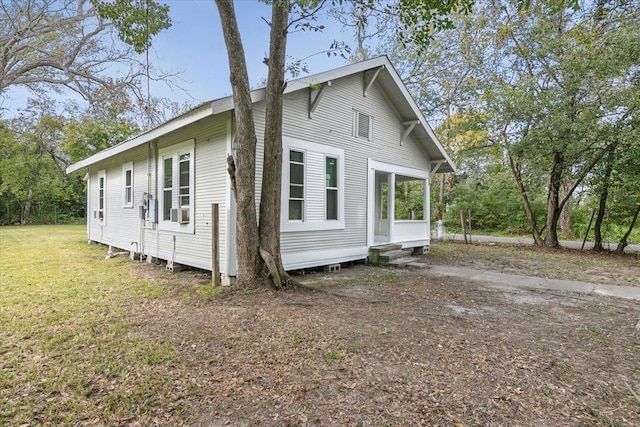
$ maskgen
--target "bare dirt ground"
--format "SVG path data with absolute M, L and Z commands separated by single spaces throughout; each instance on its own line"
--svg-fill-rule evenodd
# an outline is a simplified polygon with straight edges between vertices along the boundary
M 184 379 L 176 384 L 175 395 L 191 409 L 183 424 L 210 426 L 478 426 L 640 426 L 640 333 L 635 327 L 640 318 L 640 304 L 616 299 L 572 294 L 497 289 L 470 282 L 430 276 L 429 270 L 396 270 L 356 265 L 331 274 L 317 273 L 297 277 L 309 288 L 276 293 L 266 290 L 226 289 L 218 294 L 207 287 L 210 275 L 194 272 L 167 274 L 158 267 L 142 264 L 131 264 L 139 273 L 163 285 L 165 296 L 142 305 L 131 314 L 137 326 L 132 333 L 171 341 L 183 363 L 175 367 Z
M 558 249 L 540 248 L 528 245 L 473 243 L 465 246 L 461 241 L 434 242 L 430 255 L 424 259 L 433 264 L 448 264 L 515 274 L 527 275 L 557 279 L 574 280 L 600 284 L 620 285 L 640 287 L 640 259 L 638 254 L 624 254 L 620 255 L 607 251 L 596 253 L 589 250 L 581 251 L 576 249 L 562 248 Z

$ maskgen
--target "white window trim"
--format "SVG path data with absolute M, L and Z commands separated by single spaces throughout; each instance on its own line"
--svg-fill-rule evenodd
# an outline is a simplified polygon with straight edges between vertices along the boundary
M 134 208 L 134 178 L 133 161 L 130 161 L 122 164 L 122 208 Z M 127 195 L 126 188 L 127 188 L 126 181 L 126 175 L 127 171 L 131 171 L 131 201 L 127 203 L 126 196 Z
M 303 149 L 298 149 L 294 147 L 291 147 L 286 150 L 287 160 L 287 185 L 286 189 L 287 193 L 286 216 L 288 222 L 303 222 L 305 218 L 307 199 L 307 172 L 308 168 L 307 159 L 307 151 Z M 290 180 L 290 171 L 292 161 L 291 158 L 291 151 L 295 151 L 301 153 L 303 156 L 302 162 L 293 162 L 296 164 L 302 165 L 303 169 L 303 180 L 302 187 L 303 191 L 302 198 L 292 198 L 290 192 L 291 183 Z M 302 219 L 293 219 L 289 217 L 289 207 L 291 200 L 297 200 L 302 201 Z
M 289 137 L 283 136 L 283 150 L 282 175 L 281 200 L 281 232 L 311 231 L 320 230 L 336 230 L 345 228 L 344 191 L 344 150 L 339 148 L 324 145 Z M 327 156 L 337 158 L 338 162 L 338 220 L 333 220 L 311 221 L 307 220 L 307 215 L 309 207 L 307 193 L 308 186 L 305 185 L 303 220 L 289 220 L 288 204 L 289 198 L 289 150 L 301 151 L 305 152 L 305 173 L 304 180 L 305 184 L 311 179 L 320 179 L 325 180 L 325 176 L 315 177 L 309 177 L 308 156 L 308 152 L 312 152 L 324 155 L 325 160 Z M 326 190 L 322 203 L 323 209 L 322 217 L 326 219 Z
M 172 145 L 158 150 L 158 173 L 157 177 L 158 199 L 158 225 L 159 229 L 169 231 L 193 234 L 195 229 L 195 147 L 195 140 L 191 139 L 178 144 Z M 173 158 L 172 166 L 175 171 L 179 166 L 179 156 L 183 154 L 190 154 L 190 158 L 189 169 L 190 173 L 189 180 L 190 191 L 189 196 L 189 223 L 185 224 L 170 221 L 164 219 L 163 211 L 164 201 L 163 181 L 164 177 L 164 159 L 169 157 Z M 179 198 L 179 176 L 174 175 L 172 185 Z
M 352 136 L 358 140 L 362 141 L 373 142 L 373 125 L 374 119 L 373 115 L 353 109 Z M 368 115 L 369 119 L 369 137 L 365 138 L 358 135 L 359 119 L 360 114 Z
M 102 169 L 98 171 L 97 187 L 98 193 L 96 210 L 95 219 L 102 225 L 106 225 L 107 209 L 107 183 L 106 170 Z M 103 202 L 103 207 L 104 208 L 100 209 L 100 181 L 102 177 L 104 183 L 102 200 Z M 102 218 L 100 218 L 100 212 L 102 209 Z
M 325 153 L 324 159 L 325 169 L 325 199 L 324 197 L 325 205 L 325 221 L 341 221 L 340 202 L 343 197 L 339 183 L 341 172 L 340 168 L 343 162 L 343 159 L 337 156 L 332 155 Z M 338 210 L 337 214 L 338 218 L 336 220 L 332 219 L 327 219 L 327 197 L 326 195 L 328 190 L 334 190 L 337 192 Z M 336 187 L 328 187 L 326 184 L 326 166 L 328 158 L 336 159 L 337 164 L 337 168 L 336 172 L 338 176 L 337 177 Z

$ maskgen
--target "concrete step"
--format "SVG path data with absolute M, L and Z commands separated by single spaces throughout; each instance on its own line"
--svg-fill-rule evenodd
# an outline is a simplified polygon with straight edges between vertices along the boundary
M 388 261 L 386 264 L 390 266 L 399 267 L 403 267 L 415 261 L 415 259 L 405 254 L 405 256 Z
M 401 268 L 426 269 L 430 268 L 427 264 L 423 262 L 417 261 L 415 257 L 404 257 L 400 258 L 390 261 L 387 265 L 389 266 Z
M 378 257 L 380 264 L 387 264 L 391 261 L 396 260 L 402 258 L 409 257 L 410 254 L 411 253 L 400 249 L 394 249 L 396 250 L 391 250 L 380 253 Z
M 384 253 L 391 251 L 396 251 L 401 250 L 402 246 L 398 244 L 386 244 L 382 245 L 374 246 L 369 249 L 369 261 L 373 264 L 379 264 L 383 262 L 380 257 Z

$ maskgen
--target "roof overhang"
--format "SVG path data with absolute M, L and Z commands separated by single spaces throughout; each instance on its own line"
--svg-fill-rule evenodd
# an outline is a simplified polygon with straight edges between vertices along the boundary
M 418 121 L 411 131 L 414 138 L 422 147 L 428 156 L 432 166 L 439 165 L 433 173 L 455 172 L 455 166 L 437 138 L 393 66 L 386 56 L 381 56 L 372 59 L 344 66 L 339 68 L 289 81 L 282 93 L 286 94 L 307 88 L 312 84 L 324 83 L 344 77 L 374 69 L 380 69 L 376 81 L 383 89 L 404 121 Z M 124 142 L 104 150 L 69 166 L 66 170 L 68 174 L 82 169 L 144 144 L 207 117 L 229 111 L 234 108 L 233 97 L 230 96 L 207 102 L 153 129 Z M 254 103 L 264 100 L 265 96 L 265 88 L 251 91 L 251 98 Z

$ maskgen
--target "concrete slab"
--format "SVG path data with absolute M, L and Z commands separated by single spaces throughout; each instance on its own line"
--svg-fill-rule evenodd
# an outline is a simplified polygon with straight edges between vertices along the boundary
M 640 287 L 597 284 L 577 281 L 542 278 L 538 277 L 495 272 L 493 271 L 460 267 L 440 265 L 430 265 L 430 272 L 443 276 L 456 277 L 463 278 L 468 280 L 492 283 L 517 288 L 549 290 L 615 297 L 633 300 L 640 301 Z

